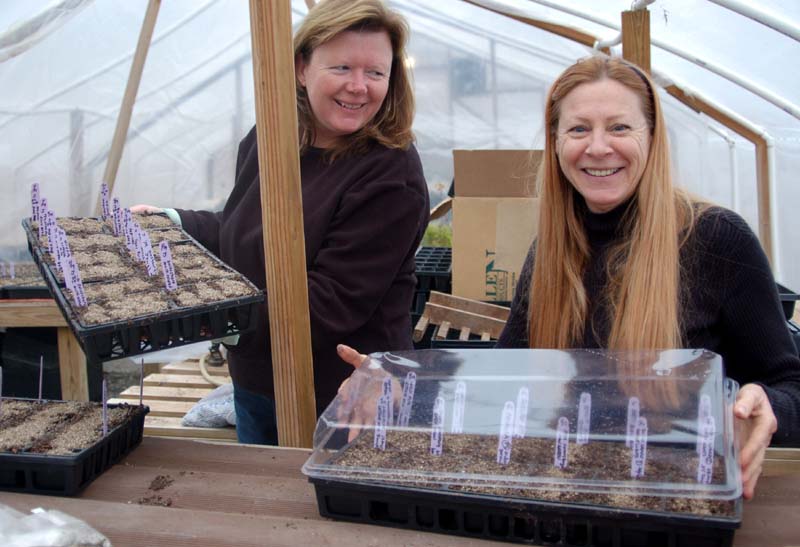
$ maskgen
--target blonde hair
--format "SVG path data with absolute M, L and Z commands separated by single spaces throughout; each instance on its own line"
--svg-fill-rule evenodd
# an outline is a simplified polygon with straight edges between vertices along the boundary
M 560 168 L 556 152 L 556 134 L 562 102 L 568 94 L 580 85 L 607 79 L 620 83 L 638 94 L 651 134 L 650 150 L 643 173 L 623 218 L 622 240 L 609 251 L 607 264 L 608 282 L 600 297 L 608 303 L 611 324 L 607 347 L 614 350 L 643 350 L 683 347 L 680 308 L 680 248 L 694 223 L 693 206 L 688 194 L 673 186 L 666 129 L 658 95 L 650 78 L 634 65 L 617 58 L 589 57 L 571 66 L 555 81 L 548 94 L 545 112 L 546 144 L 539 176 L 541 199 L 539 227 L 530 299 L 530 346 L 538 348 L 572 348 L 582 341 L 588 310 L 588 297 L 583 282 L 584 273 L 590 258 L 590 250 L 579 207 L 578 194 Z M 644 363 L 630 365 L 640 370 Z
M 413 140 L 412 125 L 415 107 L 410 77 L 405 61 L 406 57 L 405 48 L 409 33 L 408 25 L 403 17 L 390 9 L 380 0 L 325 0 L 316 4 L 303 20 L 294 37 L 294 56 L 308 62 L 316 48 L 346 31 L 386 32 L 391 42 L 393 57 L 387 94 L 381 107 L 375 115 L 363 128 L 339 140 L 336 145 L 327 151 L 331 160 L 346 153 L 363 153 L 374 140 L 389 148 L 407 148 Z M 313 144 L 315 137 L 315 120 L 306 90 L 296 77 L 296 90 L 301 153 Z

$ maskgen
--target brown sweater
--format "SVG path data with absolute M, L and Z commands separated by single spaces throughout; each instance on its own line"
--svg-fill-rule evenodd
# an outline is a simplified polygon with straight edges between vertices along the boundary
M 340 384 L 352 371 L 352 367 L 339 359 L 335 350 L 337 343 L 348 344 L 364 352 L 412 349 L 410 307 L 416 283 L 414 256 L 428 222 L 429 198 L 420 160 L 413 145 L 407 150 L 392 150 L 376 144 L 364 155 L 341 158 L 332 163 L 325 161 L 322 150 L 311 148 L 300 158 L 307 274 L 317 410 L 320 414 L 334 397 Z M 235 186 L 221 213 L 178 210 L 184 229 L 210 250 L 261 288 L 266 288 L 256 134 L 255 126 L 240 144 L 237 162 Z M 274 390 L 267 307 L 265 303 L 258 318 L 255 332 L 241 336 L 239 343 L 229 350 L 229 366 L 234 383 L 247 390 L 274 398 Z

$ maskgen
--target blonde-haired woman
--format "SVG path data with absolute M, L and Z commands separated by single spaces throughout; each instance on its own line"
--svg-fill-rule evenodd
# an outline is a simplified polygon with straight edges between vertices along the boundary
M 326 407 L 352 369 L 336 357 L 336 344 L 343 341 L 370 351 L 412 349 L 410 309 L 415 285 L 414 256 L 428 222 L 429 199 L 420 160 L 412 143 L 413 95 L 404 59 L 408 30 L 405 20 L 379 0 L 324 0 L 311 9 L 296 32 L 294 43 L 301 175 L 315 389 L 318 413 Z M 195 238 L 260 287 L 265 287 L 256 127 L 240 143 L 234 188 L 222 212 L 167 210 Z M 254 332 L 241 336 L 237 344 L 229 346 L 228 361 L 233 382 L 238 438 L 243 443 L 277 444 L 274 389 L 266 304 L 260 311 Z M 153 210 L 148 206 L 136 206 L 134 210 Z
M 800 361 L 784 321 L 769 264 L 754 234 L 737 214 L 722 208 L 694 202 L 686 193 L 673 187 L 666 130 L 658 95 L 652 82 L 638 67 L 621 60 L 594 56 L 569 67 L 554 83 L 547 98 L 545 115 L 546 145 L 540 174 L 541 210 L 538 235 L 524 264 L 509 320 L 497 347 L 647 349 L 670 348 L 706 348 L 722 355 L 727 374 L 743 384 L 733 410 L 745 434 L 741 453 L 744 497 L 752 497 L 767 446 L 773 442 L 800 443 Z

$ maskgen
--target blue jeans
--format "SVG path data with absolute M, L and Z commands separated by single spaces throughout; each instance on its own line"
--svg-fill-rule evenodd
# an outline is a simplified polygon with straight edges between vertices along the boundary
M 236 426 L 237 438 L 240 443 L 274 445 L 278 445 L 278 437 L 275 404 L 271 398 L 245 390 L 234 384 L 234 402 L 236 417 Z

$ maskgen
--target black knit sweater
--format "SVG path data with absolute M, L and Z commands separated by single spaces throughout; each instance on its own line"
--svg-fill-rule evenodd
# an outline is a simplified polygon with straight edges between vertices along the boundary
M 681 323 L 686 347 L 707 349 L 722 355 L 727 375 L 742 384 L 756 382 L 764 387 L 778 421 L 778 429 L 772 443 L 800 445 L 800 361 L 782 312 L 775 284 L 768 261 L 756 237 L 742 218 L 731 210 L 713 206 L 700 216 L 690 237 L 681 250 Z M 605 264 L 607 251 L 620 238 L 619 229 L 627 203 L 605 214 L 594 214 L 584 208 L 584 223 L 591 249 L 591 258 L 583 278 L 590 305 L 580 347 L 597 348 L 606 347 L 610 329 L 608 308 L 600 297 L 607 280 Z M 535 256 L 535 243 L 525 260 L 507 324 L 498 341 L 497 348 L 529 348 L 529 292 Z
M 321 149 L 311 148 L 300 157 L 303 214 L 315 388 L 318 414 L 335 396 L 340 383 L 352 373 L 353 368 L 339 358 L 335 350 L 337 343 L 345 343 L 365 352 L 412 349 L 410 308 L 416 284 L 414 256 L 428 222 L 429 198 L 420 160 L 413 145 L 406 150 L 390 149 L 376 144 L 363 155 L 343 157 L 329 163 Z M 183 226 L 187 232 L 262 289 L 266 285 L 256 132 L 254 127 L 239 146 L 235 186 L 221 213 L 178 210 Z M 229 348 L 229 367 L 234 382 L 246 390 L 274 397 L 274 389 L 268 313 L 266 304 L 257 317 L 255 332 L 241 336 L 238 344 Z

